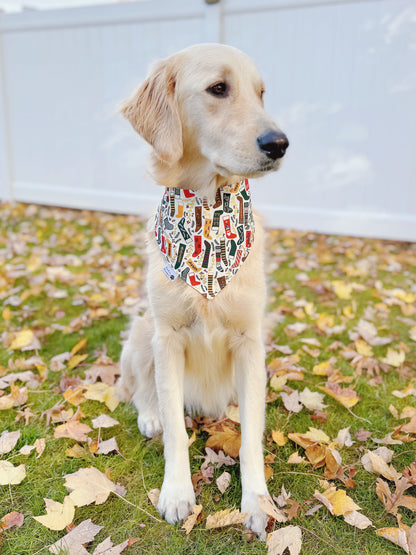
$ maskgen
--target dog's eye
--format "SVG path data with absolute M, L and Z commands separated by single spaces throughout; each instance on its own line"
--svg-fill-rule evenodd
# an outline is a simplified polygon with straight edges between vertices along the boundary
M 228 91 L 227 84 L 223 82 L 219 82 L 221 83 L 216 83 L 215 85 L 208 87 L 207 91 L 211 94 L 218 97 L 225 97 Z

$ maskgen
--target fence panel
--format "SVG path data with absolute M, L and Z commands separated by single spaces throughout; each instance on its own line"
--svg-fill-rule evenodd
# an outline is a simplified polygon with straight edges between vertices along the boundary
M 150 0 L 143 2 L 90 7 L 80 9 L 31 12 L 0 16 L 0 33 L 3 44 L 4 72 L 3 90 L 7 92 L 11 169 L 7 171 L 4 94 L 0 83 L 0 195 L 5 198 L 9 173 L 13 179 L 13 193 L 17 200 L 125 212 L 148 213 L 161 194 L 146 174 L 147 147 L 116 113 L 116 105 L 138 85 L 151 61 L 197 42 L 220 41 L 239 47 L 253 57 L 267 84 L 266 105 L 288 135 L 291 143 L 282 171 L 253 184 L 254 200 L 270 226 L 416 240 L 416 42 L 416 8 L 414 0 L 223 0 L 211 6 L 200 0 Z

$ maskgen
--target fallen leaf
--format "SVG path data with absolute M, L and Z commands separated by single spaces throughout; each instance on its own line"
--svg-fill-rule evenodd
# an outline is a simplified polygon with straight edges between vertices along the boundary
M 149 500 L 154 507 L 157 508 L 158 503 L 160 494 L 160 489 L 156 488 L 154 488 L 149 491 L 147 495 Z
M 9 347 L 10 350 L 18 350 L 22 351 L 33 350 L 37 350 L 41 348 L 40 342 L 39 341 L 34 334 L 32 330 L 28 329 L 23 329 L 15 334 L 15 336 Z
M 214 431 L 208 439 L 206 443 L 206 447 L 218 450 L 223 450 L 227 454 L 234 458 L 238 457 L 239 452 L 241 445 L 241 434 L 235 430 L 231 428 L 223 428 L 223 431 Z
M 396 491 L 392 494 L 388 484 L 380 478 L 377 479 L 376 488 L 376 493 L 380 500 L 383 504 L 387 512 L 396 516 L 398 512 L 398 507 L 401 506 L 405 507 L 413 511 L 416 511 L 416 497 L 403 495 L 405 491 L 411 487 L 412 485 L 407 478 L 403 477 L 399 479 L 395 480 Z
M 302 409 L 302 405 L 299 401 L 299 393 L 296 389 L 290 394 L 283 392 L 280 393 L 284 405 L 286 409 L 290 412 L 297 413 L 301 411 Z
M 229 509 L 225 509 L 217 512 L 212 515 L 208 515 L 206 522 L 206 529 L 220 528 L 223 527 L 237 524 L 241 524 L 245 521 L 248 516 L 248 513 L 242 513 L 237 509 L 233 510 Z
M 355 442 L 352 439 L 349 431 L 350 427 L 349 425 L 347 428 L 344 428 L 339 431 L 337 436 L 335 440 L 339 445 L 340 447 L 344 447 L 344 446 L 348 447 L 352 446 Z
M 32 517 L 44 526 L 51 530 L 62 530 L 72 522 L 75 512 L 75 507 L 70 497 L 66 496 L 64 499 L 63 504 L 46 498 L 44 499 L 46 507 L 46 515 L 38 516 Z
M 257 498 L 258 500 L 258 504 L 261 509 L 270 517 L 271 517 L 276 521 L 280 523 L 284 523 L 288 520 L 284 513 L 277 507 L 269 495 L 261 495 Z
M 13 511 L 3 516 L 0 520 L 0 532 L 11 528 L 15 526 L 19 527 L 23 525 L 24 519 L 24 514 L 14 511 Z
M 289 525 L 273 532 L 268 535 L 266 544 L 268 549 L 268 555 L 281 555 L 288 549 L 290 555 L 299 555 L 302 545 L 302 534 L 301 529 L 297 526 Z
M 240 422 L 240 416 L 239 407 L 234 405 L 229 405 L 226 410 L 226 417 L 232 421 L 239 424 Z
M 344 520 L 350 525 L 362 530 L 367 528 L 368 526 L 372 526 L 372 521 L 367 517 L 361 513 L 357 511 L 353 511 L 344 515 Z
M 290 455 L 287 461 L 287 463 L 292 464 L 296 464 L 305 463 L 307 462 L 305 458 L 299 455 L 298 450 Z
M 95 400 L 105 403 L 108 408 L 112 412 L 116 409 L 120 401 L 116 394 L 114 386 L 110 386 L 102 382 L 96 382 L 98 383 L 90 384 L 86 385 L 86 390 L 83 395 L 88 399 Z
M 400 367 L 405 360 L 405 352 L 402 350 L 396 351 L 393 349 L 389 347 L 387 353 L 386 357 L 385 357 L 379 360 L 384 363 L 394 367 Z
M 20 437 L 21 434 L 20 430 L 11 432 L 5 431 L 0 435 L 0 455 L 2 455 L 10 452 L 15 446 Z
M 190 535 L 189 534 L 195 525 L 198 519 L 198 518 L 202 511 L 202 505 L 194 505 L 192 514 L 187 517 L 182 526 L 186 533 L 186 535 Z
M 227 488 L 228 488 L 231 482 L 231 474 L 225 471 L 215 480 L 218 488 L 222 495 L 223 494 Z
M 344 490 L 337 490 L 335 486 L 332 486 L 320 494 L 316 490 L 314 495 L 318 500 L 322 502 L 324 497 L 330 504 L 333 507 L 331 508 L 327 505 L 331 513 L 337 516 L 341 515 L 345 515 L 351 512 L 359 510 L 361 508 L 348 496 Z
M 16 467 L 8 461 L 0 461 L 0 485 L 7 485 L 20 484 L 26 476 L 26 472 L 24 463 Z
M 98 444 L 97 454 L 107 454 L 114 451 L 119 452 L 119 449 L 115 437 L 113 437 L 109 439 L 104 441 L 100 441 Z
M 277 429 L 276 430 L 272 430 L 271 435 L 274 442 L 279 446 L 283 446 L 287 443 L 288 439 L 284 434 L 283 432 Z
M 359 402 L 360 398 L 358 394 L 351 388 L 341 388 L 338 384 L 334 383 L 327 382 L 325 387 L 320 386 L 320 389 L 332 397 L 346 408 L 350 408 Z
M 388 465 L 382 457 L 376 453 L 369 451 L 362 457 L 361 461 L 363 465 L 366 470 L 373 473 L 380 474 L 389 480 L 394 480 L 400 478 L 401 474 L 395 470 L 392 465 L 388 466 Z
M 98 418 L 92 419 L 92 424 L 94 429 L 103 428 L 107 428 L 112 427 L 116 425 L 119 425 L 119 422 L 110 416 L 105 414 L 102 414 L 97 417 Z
M 63 424 L 59 425 L 55 428 L 54 435 L 55 438 L 68 438 L 73 439 L 77 441 L 87 441 L 88 438 L 86 434 L 92 431 L 92 430 L 88 425 L 84 424 L 77 420 L 71 420 Z
M 111 492 L 116 492 L 116 485 L 95 467 L 90 467 L 81 469 L 74 473 L 70 474 L 64 476 L 65 480 L 65 486 L 71 494 L 69 496 L 75 505 L 79 507 L 93 503 L 97 504 L 104 504 Z
M 49 551 L 54 554 L 58 555 L 63 552 L 67 553 L 70 555 L 84 555 L 88 553 L 83 546 L 87 543 L 91 542 L 102 528 L 103 527 L 93 524 L 91 518 L 81 523 L 62 538 L 49 547 Z
M 87 456 L 88 454 L 85 448 L 79 445 L 80 444 L 76 444 L 71 447 L 67 448 L 65 452 L 66 456 L 74 458 L 82 458 Z
M 127 540 L 120 544 L 114 545 L 109 535 L 104 541 L 97 545 L 97 546 L 91 555 L 119 555 L 130 545 L 129 540 Z
M 317 410 L 322 411 L 328 406 L 323 404 L 324 395 L 320 393 L 310 391 L 308 387 L 305 387 L 303 391 L 299 395 L 299 399 L 302 404 L 309 410 L 313 411 Z

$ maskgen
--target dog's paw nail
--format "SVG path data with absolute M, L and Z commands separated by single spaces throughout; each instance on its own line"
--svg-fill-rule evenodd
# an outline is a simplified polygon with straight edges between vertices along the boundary
M 163 487 L 159 498 L 158 507 L 159 513 L 164 517 L 166 521 L 172 524 L 184 521 L 187 516 L 192 513 L 192 507 L 196 504 L 195 495 L 192 488 L 186 493 L 189 488 L 176 486 L 171 488 L 167 487 Z

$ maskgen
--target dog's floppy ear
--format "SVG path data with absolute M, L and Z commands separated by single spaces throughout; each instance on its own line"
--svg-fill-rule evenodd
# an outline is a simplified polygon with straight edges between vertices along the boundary
M 131 97 L 124 101 L 120 107 L 120 111 L 138 133 L 153 147 L 156 154 L 162 161 L 171 164 L 179 160 L 183 156 L 182 127 L 175 95 L 176 76 L 169 61 L 162 60 L 156 64 L 150 74 L 134 93 Z

